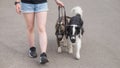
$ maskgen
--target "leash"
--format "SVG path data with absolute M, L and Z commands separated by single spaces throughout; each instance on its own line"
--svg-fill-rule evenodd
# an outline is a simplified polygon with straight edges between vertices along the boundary
M 65 17 L 63 18 L 65 21 L 65 26 L 66 24 L 66 20 L 67 16 L 66 18 L 66 12 L 65 7 L 62 7 L 58 6 L 58 14 L 59 24 L 62 20 L 61 21 L 61 17 Z
M 65 7 L 62 7 L 58 6 L 58 24 L 60 24 L 63 18 L 65 24 L 64 28 L 65 26 L 65 34 L 67 37 L 67 31 L 66 33 L 67 29 L 66 27 L 68 24 L 68 19 L 72 18 L 68 16 L 66 16 L 66 12 Z
M 64 17 L 65 21 L 65 25 L 69 23 L 67 23 L 67 19 L 68 19 L 72 18 L 68 16 L 67 17 L 65 7 L 62 7 L 58 6 L 58 14 L 59 24 L 61 22 L 60 18 L 63 17 Z

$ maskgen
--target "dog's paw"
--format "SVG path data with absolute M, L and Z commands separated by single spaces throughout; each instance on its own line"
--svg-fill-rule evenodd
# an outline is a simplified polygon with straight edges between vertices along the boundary
M 80 59 L 80 54 L 78 54 L 74 57 L 78 60 Z
M 68 54 L 73 54 L 73 49 L 71 47 L 68 52 L 70 53 Z
M 58 47 L 58 53 L 62 53 L 62 51 L 61 47 Z
M 68 52 L 69 54 L 73 54 L 73 49 L 72 45 L 70 46 L 68 46 Z

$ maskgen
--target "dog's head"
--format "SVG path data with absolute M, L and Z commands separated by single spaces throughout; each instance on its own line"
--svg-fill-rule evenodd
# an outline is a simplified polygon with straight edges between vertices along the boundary
M 58 40 L 61 41 L 65 33 L 65 23 L 62 18 L 59 22 L 57 20 L 56 29 L 56 33 L 55 33 L 57 37 Z
M 76 25 L 71 25 L 67 26 L 67 34 L 69 37 L 72 43 L 75 43 L 76 41 L 76 35 L 77 37 L 80 33 L 80 26 Z
M 79 38 L 83 24 L 83 22 L 80 16 L 81 15 L 77 15 L 73 17 L 72 17 L 67 27 L 67 34 L 73 44 L 74 42 L 75 44 L 76 40 L 77 35 Z

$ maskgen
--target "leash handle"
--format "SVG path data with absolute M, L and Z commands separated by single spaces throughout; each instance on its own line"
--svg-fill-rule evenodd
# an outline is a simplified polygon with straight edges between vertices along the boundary
M 61 20 L 60 21 L 60 17 L 64 17 L 65 21 L 65 25 L 66 23 L 66 12 L 65 7 L 62 7 L 58 6 L 58 12 L 59 24 Z

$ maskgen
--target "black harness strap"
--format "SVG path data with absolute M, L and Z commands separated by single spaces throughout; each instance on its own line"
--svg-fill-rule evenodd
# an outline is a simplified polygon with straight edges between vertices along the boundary
M 64 28 L 65 26 L 65 32 L 64 33 L 67 38 L 67 33 L 66 29 L 67 31 L 66 27 L 68 24 L 68 19 L 72 18 L 68 16 L 66 16 L 66 12 L 65 7 L 62 7 L 58 6 L 58 24 L 61 24 L 61 21 L 63 21 L 62 19 L 64 19 L 64 23 L 65 23 Z
M 66 25 L 66 21 L 67 17 L 69 18 L 67 15 L 66 17 L 66 12 L 65 7 L 62 7 L 58 6 L 58 14 L 59 24 L 61 22 L 60 18 L 63 17 L 64 17 L 65 21 L 65 25 Z

